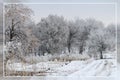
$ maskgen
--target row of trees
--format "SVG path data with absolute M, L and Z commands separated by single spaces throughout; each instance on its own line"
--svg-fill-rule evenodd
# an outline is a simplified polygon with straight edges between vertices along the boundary
M 6 45 L 8 41 L 16 44 L 21 43 L 21 49 L 20 49 L 23 55 L 26 54 L 26 55 L 31 53 L 34 54 L 44 55 L 45 53 L 54 54 L 69 53 L 73 53 L 73 48 L 75 48 L 77 49 L 79 54 L 82 54 L 86 51 L 90 53 L 99 53 L 101 54 L 101 58 L 103 58 L 102 55 L 103 51 L 110 50 L 114 50 L 115 48 L 115 35 L 116 37 L 115 25 L 103 26 L 105 25 L 101 22 L 94 19 L 88 19 L 82 20 L 84 19 L 68 20 L 64 19 L 64 16 L 50 15 L 44 19 L 43 17 L 39 23 L 35 25 L 31 18 L 32 11 L 28 8 L 21 4 L 9 4 L 5 6 L 5 22 L 6 32 L 5 30 L 6 38 Z
M 67 49 L 70 54 L 73 47 L 78 49 L 80 54 L 87 50 L 89 51 L 93 51 L 90 53 L 97 53 L 99 52 L 101 56 L 101 58 L 103 58 L 102 55 L 103 51 L 108 50 L 114 50 L 115 48 L 115 40 L 116 36 L 115 25 L 110 25 L 106 27 L 105 27 L 103 23 L 94 19 L 85 19 L 87 20 L 78 19 L 74 21 L 68 21 L 63 18 L 65 17 L 61 17 L 56 15 L 49 15 L 48 17 L 44 18 L 42 18 L 40 22 L 37 25 L 37 27 L 35 27 L 34 33 L 36 37 L 40 40 L 40 51 L 44 51 L 41 53 L 45 53 L 45 52 L 53 54 L 56 53 L 63 53 L 61 52 Z

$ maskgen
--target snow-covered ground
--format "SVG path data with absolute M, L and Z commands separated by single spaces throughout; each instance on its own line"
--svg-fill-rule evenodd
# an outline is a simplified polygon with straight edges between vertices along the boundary
M 41 77 L 35 76 L 31 77 L 31 79 L 29 80 L 120 80 L 120 76 L 119 78 L 120 74 L 120 63 L 118 63 L 117 66 L 117 76 L 114 77 L 110 76 L 112 77 L 104 76 L 99 77 L 101 76 L 97 77 L 93 76 L 95 77 L 92 76 L 70 76 L 72 77 L 66 76 L 68 77 L 62 76 L 51 76 L 53 77 L 49 76 Z
M 55 61 L 57 62 L 53 61 L 55 62 L 41 62 L 36 64 L 30 65 L 31 64 L 17 63 L 9 63 L 7 64 L 7 68 L 11 71 L 21 71 L 36 72 L 34 75 L 36 76 L 40 76 L 44 74 L 44 76 L 65 76 L 69 77 L 78 76 L 104 76 L 114 77 L 116 74 L 116 67 L 117 69 L 116 60 L 114 59 L 103 59 L 99 60 L 89 59 L 90 60 L 82 61 L 77 61 L 65 62 L 61 62 Z

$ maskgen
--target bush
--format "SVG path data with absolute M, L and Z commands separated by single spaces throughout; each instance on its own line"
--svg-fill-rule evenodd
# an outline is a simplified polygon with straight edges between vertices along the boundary
M 63 54 L 59 55 L 55 54 L 56 55 L 52 55 L 48 54 L 50 55 L 40 56 L 27 56 L 26 59 L 27 62 L 33 64 L 41 62 L 54 61 L 67 61 L 80 60 L 86 60 L 90 58 L 87 54 Z
M 50 60 L 52 56 L 53 55 L 48 55 L 44 56 L 27 56 L 26 59 L 27 62 L 33 64 L 41 62 L 45 62 Z

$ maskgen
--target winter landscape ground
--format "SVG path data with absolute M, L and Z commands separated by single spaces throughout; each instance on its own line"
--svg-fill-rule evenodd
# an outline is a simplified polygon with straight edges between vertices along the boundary
M 74 80 L 72 79 L 76 80 L 80 80 L 78 79 L 85 80 L 107 80 L 105 79 L 114 80 L 119 80 L 120 76 L 119 78 L 120 70 L 120 64 L 118 63 L 117 62 L 117 77 L 115 77 L 116 75 L 115 76 L 116 73 L 113 71 L 112 75 L 109 75 L 109 78 L 107 75 L 107 77 L 99 75 L 99 77 L 85 76 L 85 75 L 84 73 L 84 77 L 83 74 L 82 76 L 77 76 L 80 74 L 81 75 L 81 74 L 79 71 L 75 71 L 75 73 L 72 73 L 72 74 L 65 77 L 63 76 L 50 76 L 52 75 L 38 77 L 38 75 L 34 75 L 33 77 L 3 77 L 5 78 L 1 77 L 1 80 L 67 80 L 65 79 L 70 80 Z M 90 61 L 89 59 L 89 63 L 87 60 L 84 64 L 89 64 L 88 63 L 92 65 L 88 65 L 89 67 L 86 66 L 87 67 L 81 69 L 84 70 L 84 71 L 88 69 L 89 68 L 90 68 L 88 72 L 92 71 L 91 70 L 91 67 L 89 66 L 92 66 L 94 61 L 94 64 L 99 64 L 101 61 L 103 64 L 101 65 L 102 67 L 101 68 L 99 67 L 97 68 L 98 72 L 103 66 L 104 67 L 103 65 L 105 63 L 103 61 L 107 62 L 105 61 L 108 59 L 104 60 L 100 60 L 102 61 L 98 60 L 99 62 L 99 63 L 95 63 L 98 62 L 92 59 Z M 77 66 L 76 67 L 76 69 L 75 66 L 72 65 L 74 64 L 75 65 L 76 64 L 76 65 L 80 65 L 82 63 L 83 64 L 83 61 L 80 62 L 80 61 L 74 61 L 72 62 L 69 64 L 67 64 L 71 66 L 69 66 L 65 65 L 64 67 L 67 67 L 64 69 L 69 70 L 71 71 L 71 68 L 73 71 L 74 67 L 75 69 L 78 70 L 78 67 L 80 71 L 80 68 Z M 100 74 L 103 73 L 103 75 L 109 74 L 109 72 L 111 72 L 106 70 L 107 69 L 103 70 L 100 72 Z M 61 72 L 65 70 L 63 69 L 60 70 L 60 68 L 64 68 L 62 67 L 58 67 L 54 70 L 58 69 L 59 72 Z M 3 66 L 3 64 L 2 57 L 0 59 L 1 59 L 1 63 L 0 61 L 1 66 Z M 94 69 L 95 70 L 91 72 L 92 74 L 92 75 L 97 71 Z M 112 65 L 113 70 L 115 70 L 115 66 Z M 23 70 L 21 69 L 15 68 L 19 70 L 17 71 Z M 111 59 L 110 61 L 112 62 L 115 61 Z M 69 74 L 70 73 L 64 72 L 65 74 Z M 1 67 L 0 71 L 1 69 L 1 71 L 4 69 Z M 88 71 L 84 72 L 85 73 L 87 73 L 87 72 Z M 0 74 L 2 77 L 2 73 Z M 14 67 L 17 66 L 16 64 Z M 80 63 L 78 64 L 75 63 L 79 63 L 78 62 Z M 70 68 L 67 68 L 68 66 Z M 30 72 L 30 67 L 29 70 Z M 75 74 L 78 73 L 77 75 Z M 109 64 L 111 65 L 111 63 Z M 84 66 L 86 65 L 84 65 L 82 65 Z M 110 69 L 108 70 L 111 70 Z M 72 76 L 73 75 L 75 76 Z
M 46 62 L 42 62 L 35 64 L 32 65 L 24 63 L 12 63 L 7 65 L 7 66 L 10 71 L 15 72 L 12 74 L 16 74 L 17 76 L 16 72 L 17 72 L 19 76 L 19 72 L 25 71 L 29 73 L 32 73 L 28 75 L 35 76 L 70 76 L 68 77 L 75 76 L 111 76 L 109 77 L 113 76 L 112 77 L 116 76 L 116 71 L 117 67 L 116 63 L 116 59 L 105 59 L 99 60 L 89 59 L 85 61 L 79 61 L 63 62 L 56 61 Z M 9 75 L 9 72 L 8 73 Z

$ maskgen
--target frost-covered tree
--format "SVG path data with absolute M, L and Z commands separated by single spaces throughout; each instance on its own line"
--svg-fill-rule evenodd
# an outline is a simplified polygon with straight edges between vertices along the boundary
M 116 46 L 116 42 L 117 44 L 116 39 L 116 26 L 113 24 L 111 24 L 107 26 L 106 29 L 107 42 L 109 45 L 108 50 L 115 50 Z
M 29 19 L 31 14 L 31 10 L 25 6 L 24 6 L 21 4 L 9 4 L 5 5 L 5 26 L 6 32 L 5 30 L 6 36 L 6 40 L 9 41 L 22 40 L 20 41 L 25 40 L 26 37 L 24 33 L 21 29 L 21 27 L 23 27 L 27 19 L 28 20 Z
M 89 37 L 90 33 L 98 29 L 103 27 L 103 26 L 102 22 L 98 21 L 97 21 L 94 19 L 89 19 L 83 20 L 77 19 L 75 22 L 76 26 L 77 26 L 79 31 L 77 35 L 77 43 L 80 55 L 81 54 L 84 52 L 87 45 L 86 42 L 89 38 L 88 35 Z
M 89 32 L 89 28 L 88 30 L 86 26 L 85 26 L 80 29 L 84 28 L 82 29 L 84 30 L 80 31 L 78 39 L 79 52 L 80 54 L 84 53 L 82 52 L 85 51 L 86 43 L 87 38 L 88 39 Z
M 67 32 L 68 28 L 66 22 L 63 17 L 60 17 L 56 15 L 49 15 L 48 17 L 44 18 L 42 18 L 40 22 L 37 26 L 38 27 L 36 33 L 37 31 L 36 35 L 39 39 L 40 41 L 40 45 L 39 49 L 40 48 L 39 50 L 44 54 L 45 52 L 53 54 L 56 53 L 60 52 L 64 49 L 64 45 L 65 46 L 67 41 L 68 31 Z
M 7 62 L 7 61 L 13 58 L 13 56 L 15 60 L 16 58 L 22 60 L 20 61 L 25 61 L 25 60 L 22 54 L 24 54 L 23 50 L 23 46 L 27 39 L 25 32 L 23 31 L 23 27 L 24 27 L 27 20 L 29 20 L 32 12 L 31 9 L 30 9 L 22 4 L 6 4 L 5 7 L 5 14 L 4 12 L 5 18 L 5 38 L 6 42 L 5 45 L 7 50 L 5 56 L 5 66 Z
M 90 28 L 87 27 L 85 20 L 76 19 L 78 20 L 75 21 L 75 25 L 76 25 L 78 29 L 77 38 L 77 43 L 79 51 L 80 54 L 84 53 L 82 52 L 85 51 L 86 41 L 88 38 L 88 36 L 90 32 Z
M 26 51 L 25 55 L 34 54 L 36 55 L 37 51 L 37 48 L 39 44 L 39 39 L 35 36 L 36 30 L 35 32 L 36 27 L 35 23 L 30 21 L 29 20 L 29 24 L 28 22 L 27 24 L 24 28 L 25 33 L 27 36 L 27 42 L 23 45 L 25 45 L 24 48 L 25 53 Z
M 84 21 L 86 21 L 86 25 L 90 32 L 92 32 L 98 29 L 103 28 L 104 28 L 104 26 L 103 22 L 96 20 L 93 18 L 89 18 Z
M 100 59 L 103 59 L 103 51 L 105 51 L 108 46 L 108 44 L 106 42 L 107 38 L 104 31 L 106 30 L 103 29 L 99 29 L 94 31 L 89 35 L 89 40 L 87 41 L 87 45 L 89 49 L 91 52 L 95 52 L 95 54 L 94 55 L 98 53 L 99 51 Z
M 79 32 L 79 26 L 76 26 L 75 22 L 71 22 L 73 21 L 69 22 L 68 21 L 68 26 L 69 30 L 68 28 L 69 32 L 69 33 L 67 41 L 68 52 L 70 53 L 71 51 L 72 44 L 73 45 L 77 43 L 77 39 Z

